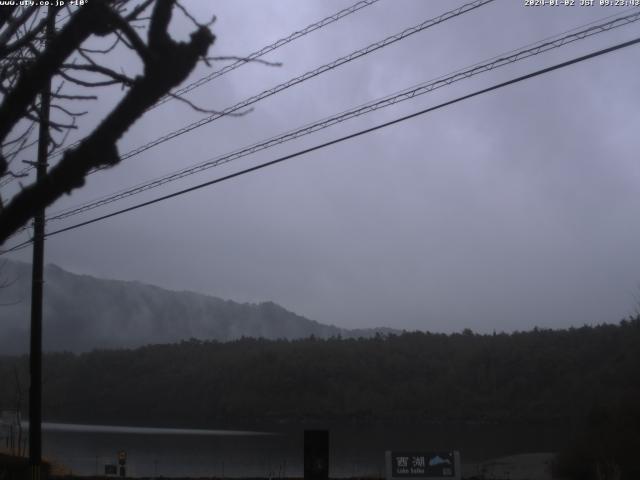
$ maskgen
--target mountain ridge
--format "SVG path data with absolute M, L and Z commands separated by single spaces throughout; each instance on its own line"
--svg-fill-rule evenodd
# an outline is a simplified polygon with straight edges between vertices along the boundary
M 327 338 L 334 336 L 353 337 L 370 337 L 378 332 L 387 333 L 396 331 L 388 328 L 350 330 L 318 322 L 297 314 L 272 301 L 256 303 L 241 303 L 211 295 L 187 290 L 176 291 L 144 282 L 106 279 L 86 274 L 74 274 L 55 264 L 49 263 L 44 268 L 44 332 L 43 343 L 45 351 L 67 351 L 80 352 L 100 348 L 132 348 L 151 343 L 172 343 L 190 339 L 229 341 L 244 337 L 275 339 L 297 339 L 312 336 Z M 19 354 L 28 351 L 28 329 L 31 264 L 6 260 L 0 274 L 8 285 L 0 290 L 0 353 Z

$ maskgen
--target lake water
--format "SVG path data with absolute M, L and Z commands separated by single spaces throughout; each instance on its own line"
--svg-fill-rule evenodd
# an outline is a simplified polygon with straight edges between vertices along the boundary
M 60 424 L 44 424 L 43 429 L 43 452 L 45 457 L 52 459 L 71 469 L 74 474 L 87 475 L 103 474 L 105 464 L 117 464 L 117 451 L 127 451 L 127 476 L 147 477 L 303 477 L 303 426 L 259 430 L 211 430 L 121 427 Z M 516 453 L 557 451 L 569 437 L 568 429 L 556 427 L 476 425 L 455 425 L 436 424 L 424 426 L 387 427 L 379 426 L 343 426 L 330 429 L 330 477 L 366 476 L 382 477 L 384 473 L 384 450 L 461 450 L 463 464 Z
M 103 474 L 105 464 L 117 464 L 117 453 L 122 450 L 127 451 L 127 475 L 142 477 L 176 477 L 280 476 L 300 476 L 302 472 L 302 433 L 299 439 L 287 433 L 249 431 L 123 427 L 88 425 L 58 424 L 43 424 L 43 455 L 70 469 L 74 474 L 87 475 Z

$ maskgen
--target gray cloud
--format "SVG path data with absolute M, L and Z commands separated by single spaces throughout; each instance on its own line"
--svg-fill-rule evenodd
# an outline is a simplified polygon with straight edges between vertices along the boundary
M 470 327 L 482 331 L 553 327 L 617 321 L 632 311 L 640 275 L 640 228 L 636 218 L 640 205 L 640 168 L 638 162 L 638 46 L 505 89 L 227 183 L 49 239 L 46 249 L 47 259 L 75 271 L 198 291 L 241 301 L 272 300 L 312 319 L 347 327 L 387 326 L 449 331 Z M 257 104 L 250 116 L 223 119 L 151 150 L 89 180 L 87 187 L 50 210 L 72 205 L 195 163 L 596 19 L 622 10 L 600 7 L 525 8 L 520 1 L 499 0 L 493 4 L 419 34 Z M 453 2 L 385 1 L 298 41 L 268 57 L 285 63 L 281 69 L 250 64 L 195 91 L 190 98 L 200 104 L 223 108 L 264 89 L 453 7 Z M 525 72 L 628 39 L 639 31 L 635 24 L 431 93 L 415 100 L 339 126 L 132 199 L 146 199 L 423 108 Z M 201 18 L 217 13 L 215 54 L 245 54 L 350 4 L 346 2 L 194 2 L 190 5 Z M 173 101 L 148 114 L 122 141 L 121 152 L 201 117 Z M 176 33 L 188 32 L 189 25 L 177 22 Z

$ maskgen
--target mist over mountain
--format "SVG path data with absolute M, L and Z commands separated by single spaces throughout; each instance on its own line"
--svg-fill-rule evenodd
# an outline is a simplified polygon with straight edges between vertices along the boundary
M 193 338 L 208 340 L 228 341 L 243 337 L 295 339 L 313 336 L 324 338 L 340 335 L 346 337 L 372 336 L 377 331 L 387 332 L 391 329 L 367 329 L 349 330 L 317 322 L 296 314 L 272 302 L 255 304 L 241 303 L 186 291 L 173 291 L 142 283 L 103 279 L 72 273 L 50 263 L 45 269 L 43 346 L 45 351 L 87 351 L 99 348 L 127 348 L 154 343 L 170 343 Z M 31 265 L 23 262 L 5 261 L 0 272 L 4 287 L 0 289 L 0 354 L 27 353 L 29 344 Z

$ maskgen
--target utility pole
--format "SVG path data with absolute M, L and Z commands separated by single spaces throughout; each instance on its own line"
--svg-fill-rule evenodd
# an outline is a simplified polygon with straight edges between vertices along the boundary
M 42 438 L 41 434 L 42 412 L 42 325 L 43 291 L 44 239 L 45 229 L 45 212 L 43 207 L 34 215 L 34 231 L 32 273 L 31 317 L 30 346 L 30 377 L 29 400 L 29 462 L 31 473 L 31 480 L 40 480 L 41 470 Z M 51 90 L 51 81 L 49 80 L 40 94 L 40 108 L 39 131 L 37 158 L 37 181 L 41 181 L 46 176 L 48 155 L 49 137 L 49 125 Z M 46 46 L 50 44 L 49 40 L 55 28 L 55 11 L 52 6 L 47 9 Z

